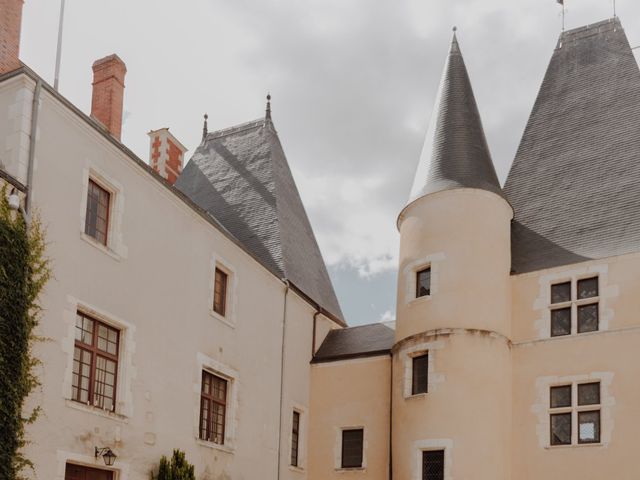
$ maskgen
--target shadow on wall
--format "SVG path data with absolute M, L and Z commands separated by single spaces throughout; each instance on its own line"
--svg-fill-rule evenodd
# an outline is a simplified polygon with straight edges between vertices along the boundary
M 511 245 L 512 243 L 512 273 L 524 273 L 558 266 L 587 261 L 593 259 L 575 253 L 562 247 L 518 222 L 514 221 L 512 224 Z

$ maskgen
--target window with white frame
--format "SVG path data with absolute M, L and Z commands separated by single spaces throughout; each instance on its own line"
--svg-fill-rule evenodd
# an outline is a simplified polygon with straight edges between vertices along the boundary
M 223 445 L 225 437 L 227 409 L 227 399 L 228 381 L 203 369 L 202 374 L 200 412 L 200 429 L 199 438 L 203 440 Z
M 598 276 L 557 283 L 551 285 L 550 306 L 550 335 L 553 337 L 592 332 L 599 330 L 599 281 Z
M 601 387 L 600 382 L 589 382 L 560 385 L 550 387 L 550 403 L 549 407 L 550 423 L 550 446 L 600 443 L 601 433 Z

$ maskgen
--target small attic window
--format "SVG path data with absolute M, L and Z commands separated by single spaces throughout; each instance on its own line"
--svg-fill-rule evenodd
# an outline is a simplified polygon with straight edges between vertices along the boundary
M 431 269 L 432 268 L 428 267 L 417 272 L 416 277 L 416 298 L 419 298 L 431 295 Z

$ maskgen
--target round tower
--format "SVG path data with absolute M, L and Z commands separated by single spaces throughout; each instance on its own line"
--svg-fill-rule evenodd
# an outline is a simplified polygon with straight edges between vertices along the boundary
M 418 480 L 445 479 L 508 480 L 510 475 L 511 396 L 510 321 L 510 224 L 513 212 L 502 191 L 491 158 L 471 85 L 458 42 L 454 33 L 431 122 L 408 205 L 401 212 L 397 223 L 401 236 L 398 284 L 396 342 L 393 351 L 393 467 L 396 478 Z

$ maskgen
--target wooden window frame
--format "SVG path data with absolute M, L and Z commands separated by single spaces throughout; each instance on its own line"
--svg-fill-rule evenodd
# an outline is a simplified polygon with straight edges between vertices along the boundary
M 84 233 L 102 245 L 107 246 L 110 240 L 109 235 L 111 211 L 113 192 L 106 188 L 97 181 L 91 177 L 88 179 L 87 196 L 87 202 L 85 214 L 85 224 Z M 91 200 L 90 200 L 92 189 L 97 189 L 100 193 L 104 193 L 107 197 L 105 217 L 105 223 L 104 240 L 102 240 L 95 235 L 89 232 L 89 217 Z M 98 200 L 98 208 L 100 207 L 100 200 Z M 97 220 L 96 223 L 96 233 L 98 232 L 97 227 Z M 97 217 L 100 211 L 95 212 Z
M 600 279 L 599 275 L 588 276 L 559 281 L 552 283 L 549 288 L 550 293 L 549 302 L 549 330 L 550 338 L 556 338 L 596 332 L 600 331 L 600 305 L 601 301 L 600 292 Z M 568 333 L 553 335 L 553 311 L 570 310 L 570 328 Z M 598 327 L 594 330 L 583 331 L 580 323 L 579 312 L 581 309 L 595 304 L 597 314 L 596 319 Z M 570 300 L 553 303 L 553 298 L 552 291 L 555 286 L 563 285 L 569 283 L 571 286 Z M 596 279 L 596 295 L 592 297 L 580 298 L 578 288 L 580 283 L 586 281 Z
M 428 387 L 429 383 L 428 378 L 429 352 L 425 352 L 411 357 L 412 367 L 412 385 L 411 394 L 414 396 L 428 393 Z M 416 363 L 422 360 L 426 361 L 426 369 L 424 373 L 425 379 L 425 383 L 423 391 L 420 385 L 418 385 L 418 381 L 420 377 L 419 374 Z
M 360 427 L 354 427 L 352 428 L 346 428 L 342 429 L 341 434 L 341 460 L 340 464 L 342 469 L 362 469 L 364 464 L 364 428 Z M 346 444 L 345 439 L 345 434 L 353 433 L 354 432 L 360 432 L 361 434 L 360 444 L 359 463 L 353 462 L 347 463 L 346 461 L 345 448 Z
M 294 467 L 299 467 L 299 459 L 301 423 L 301 413 L 297 410 L 293 410 L 292 417 L 292 427 L 291 434 L 292 432 L 291 449 L 291 458 L 290 465 Z
M 79 371 L 78 377 L 79 383 L 76 387 L 78 394 L 74 397 L 72 388 L 72 400 L 82 404 L 86 404 L 100 408 L 104 407 L 96 404 L 96 381 L 97 359 L 99 357 L 115 362 L 114 382 L 113 386 L 112 411 L 115 412 L 117 399 L 118 377 L 121 330 L 95 318 L 79 310 L 75 315 L 87 319 L 93 321 L 92 343 L 89 345 L 76 338 L 74 344 L 74 357 L 76 349 L 89 353 L 91 357 L 88 396 L 87 402 L 83 402 L 80 398 L 81 392 L 81 376 Z M 116 332 L 116 353 L 112 354 L 98 348 L 98 338 L 99 326 L 103 326 L 109 330 Z M 73 328 L 78 329 L 77 325 Z M 106 396 L 100 395 L 104 398 Z
M 590 445 L 597 445 L 602 443 L 602 382 L 599 380 L 591 380 L 549 386 L 550 395 L 549 408 L 549 445 L 551 448 L 560 447 Z M 567 415 L 571 417 L 570 424 L 571 439 L 569 443 L 553 443 L 553 431 L 552 418 L 558 415 Z M 580 416 L 587 413 L 598 413 L 598 436 L 593 440 L 584 440 L 581 438 L 580 425 Z M 553 389 L 560 388 L 571 387 L 571 394 L 570 405 L 557 407 L 553 407 L 551 403 L 551 393 Z M 585 404 L 581 404 L 579 394 L 580 387 L 584 385 L 594 385 L 598 384 L 598 403 Z
M 230 382 L 228 379 L 204 369 L 202 371 L 200 399 L 200 412 L 198 430 L 198 436 L 200 440 L 213 443 L 219 445 L 224 445 L 227 426 L 227 415 L 229 406 L 228 403 Z M 222 428 L 222 432 L 215 432 L 214 404 L 223 409 Z M 213 392 L 213 384 L 217 381 L 223 383 L 225 388 L 224 393 L 224 402 L 216 397 Z M 206 401 L 209 414 L 203 434 L 203 406 Z M 210 376 L 211 382 L 211 386 L 209 394 L 205 392 L 205 378 Z M 220 442 L 215 441 L 215 434 L 219 435 Z
M 216 265 L 214 272 L 214 280 L 213 303 L 212 308 L 215 313 L 225 318 L 227 314 L 229 284 L 230 275 L 223 269 Z M 220 295 L 220 303 L 217 302 L 216 298 L 219 285 L 221 290 Z M 224 279 L 219 283 L 219 278 Z

